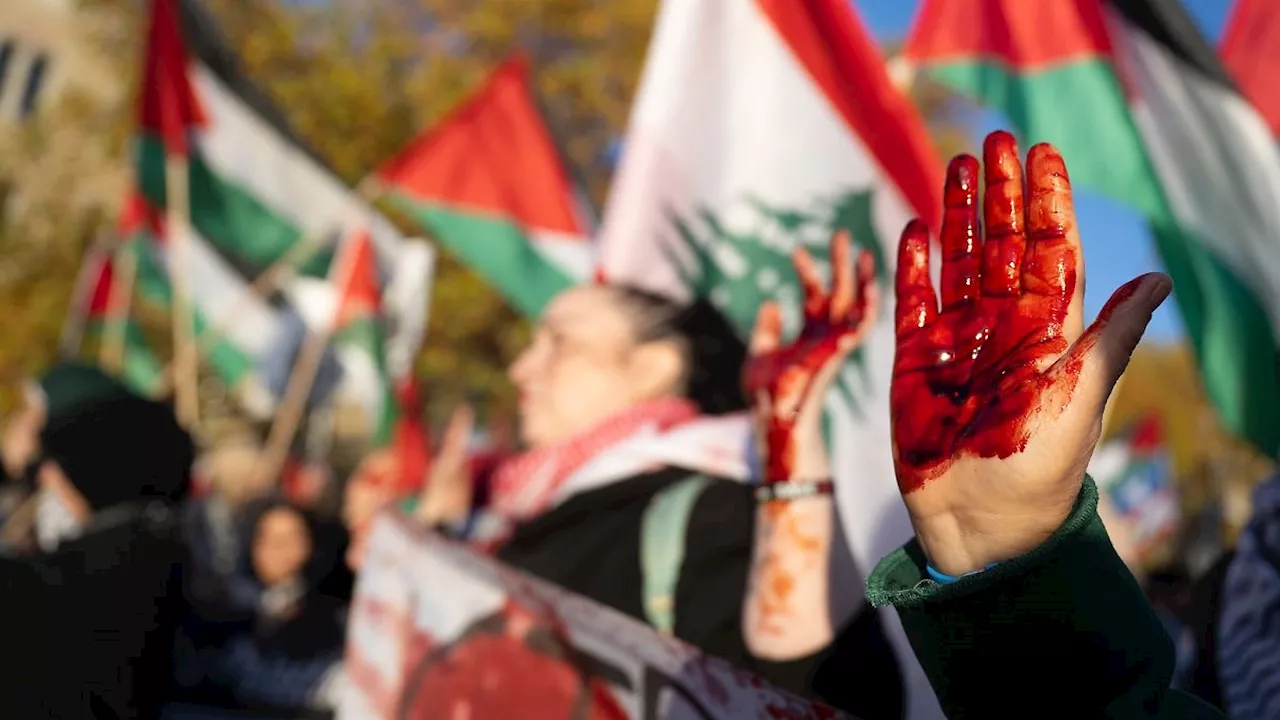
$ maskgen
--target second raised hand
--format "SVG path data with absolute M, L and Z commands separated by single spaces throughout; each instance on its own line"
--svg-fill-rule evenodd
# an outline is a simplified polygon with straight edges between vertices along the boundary
M 801 247 L 793 255 L 793 265 L 804 289 L 803 325 L 797 337 L 789 345 L 781 346 L 781 312 L 776 302 L 766 302 L 760 309 L 751 340 L 751 352 L 744 374 L 745 388 L 757 412 L 766 456 L 764 482 L 825 479 L 825 452 L 821 445 L 820 422 L 823 400 L 845 358 L 863 340 L 872 325 L 878 308 L 874 261 L 869 252 L 860 253 L 855 266 L 849 235 L 841 230 L 832 237 L 830 248 L 832 282 L 829 292 L 818 273 L 812 257 Z

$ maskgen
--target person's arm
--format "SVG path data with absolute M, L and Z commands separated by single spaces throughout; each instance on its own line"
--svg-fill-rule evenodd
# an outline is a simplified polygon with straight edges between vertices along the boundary
M 1217 659 L 1223 700 L 1232 716 L 1246 718 L 1280 718 L 1280 621 L 1280 535 L 1280 477 L 1274 477 L 1255 490 L 1253 516 L 1241 537 L 1227 571 L 1222 593 L 1218 632 Z
M 836 628 L 845 623 L 860 603 L 856 596 L 830 594 L 830 554 L 836 522 L 831 468 L 821 430 L 825 398 L 845 360 L 871 329 L 878 310 L 873 257 L 864 251 L 854 263 L 849 235 L 841 231 L 830 240 L 832 280 L 828 291 L 806 250 L 797 250 L 792 261 L 804 291 L 804 323 L 797 337 L 783 345 L 780 306 L 770 301 L 761 307 L 751 339 L 751 353 L 744 371 L 744 383 L 753 405 L 764 468 L 755 525 L 755 552 L 745 601 L 743 635 L 750 653 L 761 660 L 786 662 L 810 656 L 830 646 Z
M 882 560 L 868 580 L 868 597 L 876 606 L 893 605 L 898 611 L 916 654 L 950 718 L 987 718 L 1007 716 L 1012 709 L 1042 706 L 1043 716 L 1135 718 L 1216 718 L 1220 713 L 1190 696 L 1169 689 L 1174 652 L 1169 638 L 1129 570 L 1114 551 L 1096 511 L 1098 491 L 1088 479 L 1069 517 L 1048 541 L 1028 553 L 947 584 L 931 580 L 919 543 L 913 542 Z
M 869 580 L 870 600 L 895 605 L 949 718 L 1031 717 L 1220 718 L 1216 710 L 1168 688 L 1172 667 L 1170 642 L 1127 568 L 1115 553 L 1097 514 L 1097 491 L 1084 472 L 1099 439 L 1106 402 L 1156 308 L 1172 290 L 1168 277 L 1152 273 L 1119 288 L 1086 331 L 1083 316 L 1084 262 L 1066 167 L 1058 151 L 1043 143 L 1030 149 L 1025 177 L 1013 136 L 997 131 L 984 142 L 984 169 L 974 157 L 958 156 L 949 166 L 945 185 L 940 298 L 930 273 L 930 230 L 919 221 L 908 224 L 900 241 L 896 274 L 896 347 L 890 403 L 895 472 L 917 539 L 881 562 Z

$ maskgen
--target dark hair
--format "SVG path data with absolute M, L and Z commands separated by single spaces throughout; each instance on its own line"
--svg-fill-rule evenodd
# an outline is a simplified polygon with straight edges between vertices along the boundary
M 667 297 L 632 286 L 615 285 L 609 287 L 633 315 L 635 336 L 639 342 L 671 340 L 679 344 L 685 359 L 685 396 L 705 414 L 717 415 L 741 411 L 748 407 L 741 383 L 742 369 L 747 357 L 747 347 L 726 317 L 704 297 L 683 304 Z
M 245 526 L 248 536 L 244 546 L 244 552 L 248 563 L 245 567 L 253 569 L 252 555 L 261 526 L 268 515 L 281 510 L 291 513 L 300 519 L 306 532 L 312 547 L 312 554 L 304 564 L 301 573 L 303 580 L 309 588 L 314 586 L 329 568 L 321 567 L 324 563 L 318 551 L 320 542 L 318 522 L 315 515 L 301 505 L 280 497 L 269 497 L 251 503 L 246 509 L 246 521 Z

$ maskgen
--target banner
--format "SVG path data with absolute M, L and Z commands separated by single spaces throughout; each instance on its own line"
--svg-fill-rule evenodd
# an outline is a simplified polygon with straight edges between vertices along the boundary
M 376 521 L 357 588 L 348 630 L 346 665 L 350 683 L 337 715 L 344 720 L 417 720 L 534 717 L 544 720 L 820 720 L 849 717 L 828 707 L 800 699 L 718 659 L 706 656 L 679 640 L 662 636 L 630 617 L 505 566 L 462 545 L 420 530 L 399 516 L 384 514 Z

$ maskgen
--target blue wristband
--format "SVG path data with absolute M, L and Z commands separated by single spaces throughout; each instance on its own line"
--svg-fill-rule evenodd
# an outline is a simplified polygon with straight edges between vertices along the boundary
M 926 564 L 926 569 L 927 573 L 931 579 L 940 584 L 947 584 L 952 583 L 958 580 L 962 577 L 978 574 L 995 566 L 998 563 L 990 563 L 982 569 L 969 572 L 959 577 L 947 575 L 937 570 L 930 564 Z

